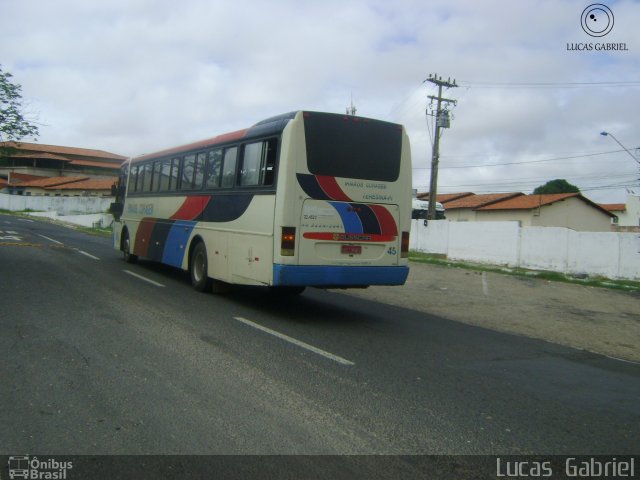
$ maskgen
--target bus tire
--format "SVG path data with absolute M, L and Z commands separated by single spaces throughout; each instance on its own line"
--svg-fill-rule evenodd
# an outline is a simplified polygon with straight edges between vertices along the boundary
M 138 256 L 131 253 L 131 246 L 130 237 L 127 229 L 124 229 L 122 236 L 122 245 L 121 249 L 123 252 L 123 257 L 126 263 L 136 263 L 138 259 Z
M 200 241 L 194 247 L 190 258 L 189 273 L 190 271 L 191 284 L 196 291 L 203 292 L 207 291 L 211 284 L 210 280 L 208 277 L 208 261 L 206 249 L 204 243 Z

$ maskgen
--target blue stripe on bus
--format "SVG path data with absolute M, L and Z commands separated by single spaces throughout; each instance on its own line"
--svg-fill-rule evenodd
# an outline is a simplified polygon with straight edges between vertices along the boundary
M 182 267 L 182 264 L 190 236 L 197 222 L 177 220 L 171 227 L 167 236 L 162 258 L 162 262 L 177 267 Z
M 328 202 L 334 207 L 339 214 L 343 223 L 345 231 L 344 233 L 364 233 L 362 221 L 359 216 L 352 206 L 352 204 L 339 202 Z
M 356 286 L 379 285 L 403 285 L 406 281 L 409 271 L 409 266 L 384 266 L 380 267 L 370 266 L 300 266 L 275 264 L 273 272 L 273 286 Z

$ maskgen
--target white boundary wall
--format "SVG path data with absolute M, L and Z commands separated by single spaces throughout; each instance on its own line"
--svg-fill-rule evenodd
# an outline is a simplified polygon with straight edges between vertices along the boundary
M 443 254 L 452 259 L 475 262 L 577 274 L 599 275 L 611 278 L 640 279 L 640 237 L 637 233 L 579 232 L 564 228 L 552 227 L 520 227 L 518 222 L 466 222 L 432 221 L 425 227 L 422 220 L 413 220 L 412 224 L 410 248 L 421 252 Z
M 35 196 L 13 195 L 0 193 L 0 209 L 12 211 L 22 211 L 26 210 L 41 211 L 50 211 L 55 212 L 61 215 L 90 214 L 107 212 L 113 199 L 110 197 L 67 197 Z
M 57 212 L 31 212 L 27 215 L 37 217 L 45 217 L 54 220 L 90 228 L 109 228 L 112 224 L 114 220 L 111 214 L 102 213 L 78 215 L 58 215 Z

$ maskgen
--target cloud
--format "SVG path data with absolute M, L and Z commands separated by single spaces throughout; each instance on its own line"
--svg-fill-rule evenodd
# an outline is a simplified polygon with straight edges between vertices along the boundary
M 272 115 L 299 109 L 343 112 L 353 96 L 359 114 L 404 123 L 411 138 L 415 169 L 414 184 L 426 189 L 431 145 L 425 111 L 434 87 L 422 81 L 432 72 L 458 79 L 461 88 L 447 90 L 445 94 L 458 100 L 451 127 L 442 139 L 441 184 L 450 191 L 469 190 L 464 185 L 485 183 L 483 189 L 509 188 L 519 178 L 578 178 L 601 173 L 601 187 L 614 183 L 613 173 L 634 169 L 617 155 L 486 168 L 484 164 L 532 161 L 567 154 L 616 150 L 616 145 L 597 134 L 607 128 L 631 148 L 640 145 L 635 107 L 640 103 L 640 86 L 568 87 L 571 82 L 640 80 L 640 42 L 634 28 L 640 21 L 639 3 L 623 0 L 612 5 L 617 20 L 608 42 L 627 42 L 627 52 L 567 52 L 566 43 L 594 41 L 581 30 L 580 17 L 584 2 L 470 0 L 330 1 L 322 2 L 283 0 L 226 2 L 126 0 L 99 2 L 4 0 L 3 15 L 10 19 L 0 33 L 0 59 L 23 87 L 23 94 L 42 123 L 40 142 L 98 148 L 126 155 L 135 155 L 245 127 Z M 624 189 L 592 191 L 595 198 L 623 200 Z M 525 82 L 557 84 L 544 87 L 516 87 L 512 84 Z M 478 166 L 465 170 L 446 167 L 468 164 Z

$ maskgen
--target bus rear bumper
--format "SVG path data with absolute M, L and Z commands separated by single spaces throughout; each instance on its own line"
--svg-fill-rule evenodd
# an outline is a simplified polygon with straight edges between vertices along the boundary
M 403 285 L 406 281 L 409 271 L 409 266 L 386 266 L 382 267 L 350 266 L 299 266 L 274 264 L 273 286 L 313 286 L 330 288 L 334 287 L 338 288 L 359 287 L 374 285 Z

